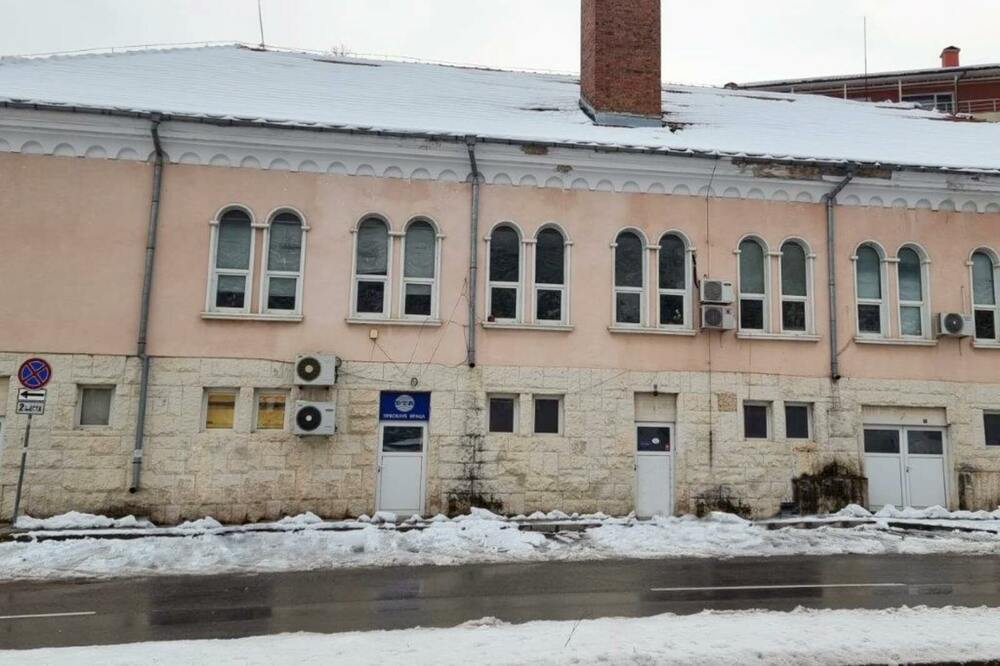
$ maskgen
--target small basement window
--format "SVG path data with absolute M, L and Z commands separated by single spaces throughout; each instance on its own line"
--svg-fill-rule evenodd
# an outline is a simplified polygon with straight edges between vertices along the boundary
M 768 439 L 770 435 L 770 429 L 769 425 L 770 417 L 770 403 L 744 403 L 744 439 Z
M 534 396 L 534 432 L 537 434 L 561 434 L 561 416 L 562 398 L 553 396 Z
M 257 396 L 255 421 L 257 430 L 283 430 L 285 425 L 285 419 L 287 399 L 286 393 L 282 391 L 260 391 Z
M 984 416 L 985 445 L 989 446 L 1000 446 L 1000 412 L 986 412 Z
M 213 389 L 206 392 L 205 415 L 205 421 L 204 425 L 206 430 L 221 429 L 234 429 L 235 411 L 238 392 L 234 389 Z
M 78 426 L 110 426 L 110 412 L 114 387 L 81 387 L 80 394 L 80 405 L 78 419 Z
M 516 396 L 508 395 L 495 395 L 489 397 L 489 432 L 494 433 L 513 433 L 516 431 L 517 413 L 517 405 L 518 401 Z
M 786 438 L 791 439 L 811 439 L 811 406 L 807 404 L 803 404 L 785 403 L 785 412 Z

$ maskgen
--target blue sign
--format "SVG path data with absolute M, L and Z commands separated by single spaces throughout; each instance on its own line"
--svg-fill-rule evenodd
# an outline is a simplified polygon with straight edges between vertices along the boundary
M 380 396 L 380 421 L 415 421 L 424 422 L 429 421 L 430 407 L 430 393 L 422 392 L 382 392 Z
M 24 362 L 20 367 L 18 373 L 19 380 L 24 387 L 28 389 L 39 389 L 45 386 L 51 378 L 52 372 L 51 367 L 48 362 L 40 358 L 33 358 Z

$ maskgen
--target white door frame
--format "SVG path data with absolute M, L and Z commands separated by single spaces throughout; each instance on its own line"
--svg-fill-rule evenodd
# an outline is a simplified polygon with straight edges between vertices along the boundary
M 951 504 L 951 495 L 950 450 L 947 426 L 910 424 L 862 423 L 861 441 L 862 463 L 866 477 L 868 478 L 867 464 L 865 459 L 867 455 L 895 455 L 893 454 L 868 454 L 864 449 L 864 431 L 869 430 L 891 430 L 899 433 L 900 452 L 899 457 L 903 496 L 903 508 L 910 505 L 910 483 L 907 459 L 909 455 L 909 449 L 908 430 L 941 432 L 942 436 L 942 454 L 944 483 L 945 509 Z
M 376 469 L 376 494 L 375 503 L 376 511 L 382 510 L 381 503 L 382 460 L 383 455 L 403 457 L 414 457 L 419 456 L 421 460 L 420 487 L 420 505 L 416 512 L 422 515 L 425 511 L 426 505 L 427 451 L 429 443 L 429 434 L 428 421 L 401 421 L 380 421 L 377 432 Z M 382 450 L 383 434 L 385 426 L 394 427 L 411 427 L 420 428 L 422 432 L 422 445 L 420 454 L 406 453 L 394 453 L 384 454 Z
M 669 458 L 668 494 L 670 515 L 674 514 L 676 508 L 675 485 L 675 455 L 677 447 L 676 426 L 675 422 L 653 421 L 634 421 L 631 436 L 632 448 L 634 459 L 634 467 L 633 496 L 636 509 L 638 509 L 639 489 L 639 479 L 638 468 L 640 456 L 661 457 Z M 670 451 L 665 453 L 639 453 L 638 448 L 638 431 L 639 427 L 667 427 L 670 432 Z

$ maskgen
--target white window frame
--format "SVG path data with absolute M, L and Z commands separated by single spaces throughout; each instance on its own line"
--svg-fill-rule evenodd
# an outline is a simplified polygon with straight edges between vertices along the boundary
M 231 387 L 206 387 L 203 389 L 202 402 L 202 410 L 200 428 L 201 432 L 235 432 L 237 428 L 238 411 L 241 392 L 239 388 Z M 212 395 L 234 395 L 234 404 L 233 423 L 230 428 L 208 428 L 207 423 L 209 397 Z
M 773 403 L 769 401 L 744 400 L 742 403 L 743 409 L 741 412 L 741 421 L 742 439 L 746 441 L 772 441 L 774 438 L 773 415 Z M 746 430 L 746 420 L 745 409 L 747 406 L 758 407 L 765 407 L 765 418 L 766 436 L 762 438 L 760 437 L 748 437 Z
M 656 327 L 669 330 L 692 330 L 693 320 L 692 309 L 693 305 L 692 290 L 694 281 L 693 274 L 693 262 L 694 248 L 685 233 L 672 229 L 663 233 L 654 249 L 654 260 L 656 267 L 657 295 L 654 308 Z M 664 239 L 668 236 L 675 236 L 681 241 L 684 247 L 684 289 L 668 289 L 661 286 L 660 279 L 660 255 Z M 661 302 L 660 296 L 683 296 L 683 323 L 679 325 L 662 323 Z
M 424 216 L 418 216 L 409 220 L 404 227 L 401 239 L 402 248 L 400 254 L 400 283 L 398 307 L 401 319 L 416 321 L 431 321 L 440 319 L 439 300 L 439 292 L 441 265 L 441 253 L 444 237 L 440 232 L 437 223 L 431 218 Z M 419 222 L 428 223 L 435 235 L 433 278 L 406 278 L 406 256 L 407 234 L 411 226 Z M 406 294 L 408 285 L 431 285 L 431 307 L 429 315 L 410 315 L 406 313 Z
M 540 326 L 565 326 L 570 324 L 570 289 L 571 269 L 570 256 L 573 243 L 564 229 L 556 223 L 550 221 L 539 228 L 530 242 L 532 249 L 530 260 L 531 264 L 531 286 L 530 291 L 532 298 L 529 308 L 529 321 Z M 538 237 L 544 231 L 549 229 L 556 230 L 563 238 L 563 284 L 551 284 L 537 282 L 537 267 Z M 537 318 L 537 311 L 538 295 L 540 291 L 558 291 L 561 295 L 561 315 L 559 320 L 542 320 Z
M 531 403 L 532 407 L 532 435 L 539 436 L 562 436 L 564 433 L 564 396 L 557 394 L 533 394 Z M 542 433 L 537 431 L 537 426 L 535 420 L 536 402 L 540 400 L 553 401 L 557 402 L 557 414 L 558 424 L 556 433 Z
M 256 261 L 256 235 L 255 231 L 258 226 L 252 211 L 244 205 L 233 203 L 225 206 L 218 211 L 213 219 L 209 222 L 210 226 L 209 278 L 205 306 L 205 312 L 220 313 L 248 314 L 252 311 L 253 291 L 253 274 Z M 225 214 L 235 210 L 241 211 L 249 217 L 250 223 L 250 243 L 248 269 L 221 269 L 217 267 L 217 258 L 221 221 Z M 245 281 L 245 291 L 244 306 L 239 308 L 216 307 L 219 276 L 243 276 Z
M 511 220 L 504 220 L 494 225 L 488 235 L 484 237 L 485 245 L 486 294 L 484 318 L 486 322 L 500 324 L 518 324 L 524 321 L 524 291 L 522 287 L 525 280 L 525 247 L 526 243 L 525 236 L 521 228 Z M 518 282 L 500 281 L 492 281 L 491 276 L 491 246 L 493 233 L 499 228 L 505 226 L 509 227 L 516 233 L 518 241 Z M 493 289 L 515 289 L 515 318 L 492 319 Z
M 759 235 L 751 234 L 740 238 L 734 251 L 736 259 L 737 305 L 737 317 L 738 331 L 742 333 L 757 334 L 769 334 L 772 329 L 770 306 L 771 300 L 771 255 L 768 244 Z M 748 241 L 756 242 L 762 250 L 764 289 L 764 294 L 744 294 L 742 290 L 741 245 Z M 743 300 L 754 301 L 760 301 L 762 305 L 762 329 L 747 329 L 742 326 L 742 304 Z
M 895 259 L 896 273 L 896 295 L 897 305 L 896 309 L 899 328 L 899 336 L 903 339 L 920 340 L 931 339 L 931 324 L 929 311 L 930 295 L 930 273 L 929 269 L 930 261 L 926 252 L 922 247 L 913 243 L 906 243 L 897 250 Z M 902 295 L 900 269 L 901 261 L 898 255 L 904 250 L 914 251 L 918 259 L 920 267 L 921 291 L 921 301 L 903 301 Z M 920 308 L 921 334 L 917 335 L 903 333 L 903 308 Z
M 641 230 L 633 227 L 625 227 L 617 231 L 610 245 L 612 258 L 611 273 L 612 281 L 611 316 L 612 326 L 616 328 L 639 329 L 648 327 L 648 310 L 649 262 L 648 255 L 651 248 L 645 235 Z M 642 264 L 641 269 L 642 287 L 619 287 L 616 283 L 617 249 L 619 237 L 625 233 L 634 233 L 640 241 L 641 246 Z M 639 294 L 639 302 L 640 322 L 636 323 L 619 322 L 617 318 L 617 295 L 621 294 Z
M 487 393 L 486 426 L 486 433 L 493 435 L 515 435 L 519 434 L 520 398 L 519 394 L 504 393 Z M 503 431 L 495 431 L 491 430 L 490 417 L 490 402 L 494 399 L 498 399 L 511 400 L 513 404 L 513 420 L 511 432 Z
M 376 320 L 388 319 L 390 315 L 393 269 L 393 231 L 392 226 L 388 218 L 381 214 L 371 212 L 361 217 L 351 231 L 353 237 L 352 248 L 352 273 L 350 297 L 350 310 L 352 318 Z M 358 241 L 360 228 L 367 220 L 377 220 L 386 226 L 386 248 L 387 258 L 386 275 L 358 275 Z M 360 282 L 383 282 L 382 312 L 359 312 L 357 306 L 358 287 Z
M 77 398 L 74 417 L 74 424 L 76 428 L 85 429 L 106 429 L 110 428 L 113 422 L 115 408 L 116 386 L 112 384 L 79 384 L 77 387 Z M 83 400 L 84 392 L 88 390 L 106 390 L 110 392 L 110 397 L 108 407 L 107 424 L 82 424 Z
M 814 403 L 797 401 L 785 401 L 783 404 L 783 410 L 785 439 L 799 441 L 815 441 L 814 420 Z M 790 437 L 788 433 L 787 420 L 787 413 L 784 409 L 788 407 L 805 407 L 807 415 L 807 438 Z
M 857 337 L 872 339 L 882 339 L 890 337 L 888 309 L 888 284 L 886 264 L 889 263 L 886 253 L 880 244 L 870 240 L 859 243 L 851 257 L 855 295 L 855 302 L 854 315 Z M 858 251 L 867 246 L 874 250 L 879 259 L 880 291 L 881 299 L 860 298 L 858 275 Z M 876 333 L 860 331 L 859 307 L 863 305 L 875 305 L 879 307 L 880 313 L 880 332 Z
M 1000 256 L 995 251 L 988 247 L 980 246 L 970 253 L 967 264 L 968 268 L 970 302 L 974 316 L 977 311 L 993 312 L 995 338 L 974 338 L 977 342 L 989 344 L 1000 344 Z M 983 254 L 992 262 L 993 271 L 994 305 L 977 305 L 975 299 L 975 279 L 973 258 L 977 254 Z
M 778 249 L 779 303 L 778 319 L 780 333 L 788 335 L 811 336 L 815 334 L 814 282 L 814 265 L 816 257 L 809 245 L 805 240 L 799 237 L 789 237 L 782 241 Z M 798 245 L 803 251 L 805 263 L 805 284 L 806 296 L 801 296 L 784 294 L 783 263 L 784 259 L 783 252 L 785 245 L 790 243 Z M 805 331 L 786 329 L 784 319 L 784 302 L 799 302 L 805 304 Z
M 282 388 L 258 388 L 254 390 L 253 402 L 252 429 L 253 432 L 273 432 L 275 433 L 288 431 L 291 413 L 291 409 L 290 390 Z M 285 407 L 282 428 L 278 429 L 270 428 L 261 428 L 259 424 L 259 410 L 261 397 L 268 395 L 282 395 L 285 399 Z M 235 426 L 235 409 L 234 411 L 234 428 Z
M 302 313 L 303 288 L 305 267 L 307 238 L 309 229 L 301 212 L 291 207 L 285 206 L 272 211 L 264 228 L 262 247 L 262 259 L 263 267 L 260 288 L 260 311 L 264 314 L 289 315 L 298 315 Z M 282 271 L 272 270 L 269 265 L 271 232 L 272 225 L 277 216 L 288 213 L 298 217 L 302 233 L 299 264 L 299 271 Z M 295 308 L 291 310 L 275 309 L 268 308 L 270 284 L 271 278 L 296 278 Z

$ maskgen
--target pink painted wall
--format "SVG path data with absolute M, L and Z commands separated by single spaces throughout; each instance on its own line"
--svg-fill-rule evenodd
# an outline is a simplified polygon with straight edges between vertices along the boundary
M 328 350 L 352 360 L 461 364 L 465 351 L 465 285 L 468 269 L 469 187 L 463 184 L 192 166 L 171 164 L 166 167 L 149 348 L 153 355 L 244 357 L 289 360 L 299 351 Z M 624 194 L 487 186 L 483 187 L 480 237 L 501 219 L 515 221 L 530 237 L 544 222 L 558 222 L 572 238 L 572 332 L 478 330 L 481 364 L 669 370 L 722 370 L 824 376 L 828 373 L 825 214 L 821 205 L 657 195 Z M 151 173 L 149 165 L 111 161 L 0 154 L 0 323 L 1 351 L 133 353 Z M 741 341 L 732 333 L 700 333 L 694 337 L 610 334 L 612 239 L 622 226 L 636 226 L 654 243 L 665 230 L 681 230 L 697 248 L 698 274 L 736 281 L 738 239 L 753 231 L 775 252 L 789 235 L 806 239 L 815 255 L 813 290 L 819 342 Z M 967 256 L 978 245 L 1000 246 L 1000 215 L 844 207 L 839 209 L 838 262 L 841 362 L 844 376 L 959 379 L 995 382 L 1000 370 L 1000 350 L 973 349 L 969 340 L 942 340 L 935 348 L 855 345 L 854 286 L 850 257 L 861 240 L 878 240 L 891 255 L 905 241 L 920 243 L 931 255 L 931 311 L 969 311 Z M 303 323 L 203 320 L 208 275 L 210 219 L 230 202 L 248 206 L 260 222 L 281 205 L 302 210 L 308 224 Z M 414 215 L 430 216 L 443 234 L 440 316 L 455 321 L 440 327 L 348 325 L 352 239 L 350 231 L 368 211 L 386 215 L 396 232 Z M 772 263 L 773 321 L 777 328 L 777 261 Z M 380 329 L 377 345 L 368 338 L 371 327 Z M 486 275 L 481 272 L 478 294 L 484 298 Z M 480 265 L 485 269 L 484 243 L 480 243 Z M 655 266 L 650 265 L 649 281 L 655 285 Z M 893 270 L 887 288 L 895 290 Z

